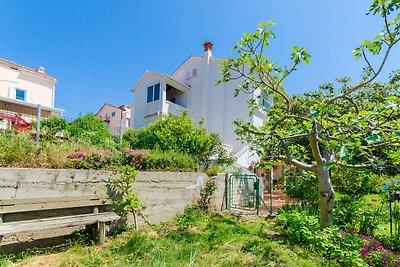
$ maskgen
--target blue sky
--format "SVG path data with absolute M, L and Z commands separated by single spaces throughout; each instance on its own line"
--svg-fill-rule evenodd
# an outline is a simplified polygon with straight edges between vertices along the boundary
M 351 51 L 365 39 L 371 38 L 380 31 L 381 23 L 379 19 L 366 15 L 370 1 L 366 0 L 304 0 L 266 1 L 256 0 L 240 1 L 204 0 L 200 1 L 188 0 L 165 1 L 159 0 L 136 1 L 120 0 L 107 1 L 99 0 L 38 1 L 23 0 L 19 1 L 0 1 L 0 57 L 31 67 L 44 66 L 47 72 L 58 79 L 56 94 L 56 107 L 67 110 L 65 116 L 76 117 L 81 113 L 95 112 L 106 102 L 118 105 L 133 102 L 133 94 L 129 91 L 132 86 L 147 69 L 170 74 L 190 55 L 202 55 L 202 43 L 206 38 L 214 42 L 213 55 L 217 57 L 234 57 L 230 49 L 245 31 L 255 31 L 258 22 L 271 20 L 277 23 L 274 30 L 277 35 L 268 53 L 276 62 L 283 65 L 288 62 L 291 45 L 306 46 L 312 56 L 310 64 L 301 68 L 286 83 L 287 90 L 291 93 L 299 93 L 314 90 L 322 83 L 332 81 L 337 77 L 345 76 L 359 77 L 362 62 L 354 61 Z M 399 68 L 400 49 L 396 49 L 388 63 L 383 80 L 391 69 Z

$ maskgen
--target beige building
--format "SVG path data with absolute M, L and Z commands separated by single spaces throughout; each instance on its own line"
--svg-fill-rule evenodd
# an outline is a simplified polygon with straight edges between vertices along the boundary
M 104 120 L 107 124 L 112 135 L 116 136 L 120 135 L 121 124 L 122 126 L 122 132 L 131 127 L 131 115 L 132 105 L 127 105 L 117 106 L 109 103 L 105 103 L 96 114 L 96 116 Z
M 46 73 L 44 67 L 38 67 L 36 70 L 4 59 L 0 59 L 0 120 L 3 124 L 7 122 L 14 125 L 15 121 L 23 119 L 24 121 L 29 122 L 37 117 L 38 105 L 39 103 L 41 106 L 41 117 L 46 118 L 52 113 L 62 114 L 63 110 L 54 108 L 55 90 L 55 84 L 57 80 L 53 77 Z

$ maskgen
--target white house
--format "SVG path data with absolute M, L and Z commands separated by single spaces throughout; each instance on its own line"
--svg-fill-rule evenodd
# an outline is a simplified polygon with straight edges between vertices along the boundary
M 105 103 L 96 114 L 95 116 L 100 118 L 104 120 L 108 126 L 109 129 L 112 135 L 115 136 L 119 135 L 120 133 L 125 131 L 126 129 L 131 127 L 131 114 L 132 112 L 131 105 L 127 105 L 117 106 L 109 103 Z
M 139 128 L 144 127 L 149 123 L 168 113 L 179 115 L 183 110 L 187 110 L 189 116 L 197 123 L 203 118 L 205 119 L 204 127 L 210 132 L 215 132 L 219 133 L 224 143 L 231 149 L 231 153 L 237 158 L 237 163 L 246 168 L 259 159 L 250 151 L 248 144 L 242 143 L 234 132 L 235 128 L 233 121 L 240 119 L 258 126 L 262 125 L 266 118 L 263 111 L 257 111 L 250 118 L 247 101 L 253 98 L 258 100 L 259 90 L 251 94 L 241 94 L 234 98 L 234 91 L 243 80 L 237 80 L 231 83 L 223 83 L 217 86 L 215 85 L 221 77 L 220 70 L 220 63 L 225 59 L 212 57 L 212 43 L 207 41 L 203 44 L 204 50 L 203 56 L 191 56 L 171 75 L 147 71 L 142 76 L 131 89 L 135 96 L 135 110 L 133 128 Z M 267 107 L 271 101 L 270 97 L 265 97 L 260 99 Z
M 6 120 L 16 119 L 14 117 L 22 118 L 26 121 L 30 121 L 37 116 L 38 103 L 41 105 L 41 116 L 46 119 L 52 113 L 62 114 L 63 110 L 54 108 L 55 90 L 55 84 L 57 80 L 53 77 L 46 73 L 43 67 L 38 67 L 36 70 L 4 59 L 0 59 L 0 119 Z

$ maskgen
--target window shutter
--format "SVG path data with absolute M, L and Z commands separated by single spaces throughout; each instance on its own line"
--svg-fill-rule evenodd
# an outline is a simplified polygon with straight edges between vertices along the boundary
M 27 90 L 26 93 L 26 102 L 32 102 L 31 99 L 31 92 Z
M 8 97 L 10 98 L 14 98 L 15 100 L 16 96 L 16 92 L 15 94 L 16 91 L 15 88 L 9 87 Z

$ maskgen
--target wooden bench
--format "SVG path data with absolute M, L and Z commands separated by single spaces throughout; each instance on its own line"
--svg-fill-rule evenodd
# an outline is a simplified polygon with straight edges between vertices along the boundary
M 107 196 L 85 195 L 86 196 L 60 197 L 28 198 L 14 199 L 0 199 L 0 244 L 3 236 L 26 232 L 32 232 L 78 226 L 98 224 L 98 239 L 99 243 L 104 242 L 105 236 L 105 223 L 117 220 L 121 217 L 111 211 L 100 212 L 100 210 L 112 205 L 112 201 Z M 63 209 L 73 209 L 79 207 L 80 214 L 50 217 L 44 216 L 34 219 L 7 221 L 8 214 L 14 214 L 19 213 L 23 216 L 33 212 L 48 211 L 51 213 L 54 211 L 59 211 Z M 89 212 L 82 213 L 82 208 L 86 208 Z M 64 210 L 69 214 L 71 210 Z

